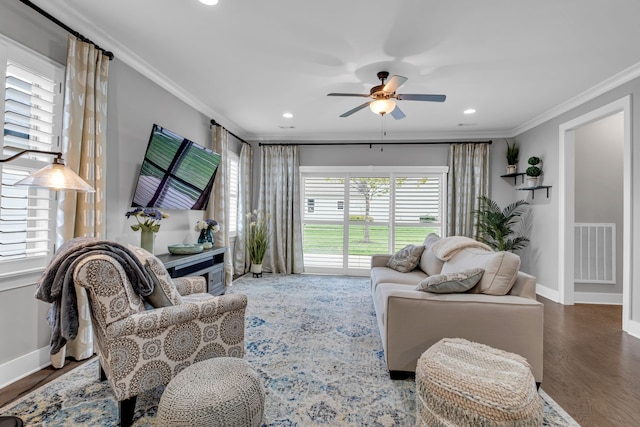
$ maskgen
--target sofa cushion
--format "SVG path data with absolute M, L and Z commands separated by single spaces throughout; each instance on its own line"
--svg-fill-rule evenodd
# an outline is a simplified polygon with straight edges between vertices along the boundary
M 435 233 L 430 233 L 425 239 L 423 244 L 425 248 L 421 256 L 419 264 L 421 270 L 431 276 L 440 274 L 444 262 L 438 258 L 437 258 L 432 249 L 432 247 L 437 241 L 441 240 L 441 237 Z
M 419 269 L 415 269 L 407 273 L 402 273 L 387 267 L 373 267 L 370 272 L 373 288 L 374 289 L 378 283 L 395 283 L 405 285 L 410 285 L 414 287 L 427 276 L 426 274 Z
M 407 245 L 394 254 L 392 256 L 387 263 L 387 266 L 402 273 L 410 272 L 416 268 L 420 260 L 420 258 L 425 248 L 424 246 L 412 245 Z
M 484 294 L 495 295 L 507 295 L 515 282 L 521 261 L 519 256 L 510 252 L 494 252 L 476 248 L 470 248 L 459 251 L 449 260 L 444 263 L 441 274 L 454 273 L 472 268 L 480 268 L 484 269 L 484 273 L 477 286 L 477 291 Z
M 420 282 L 415 290 L 435 293 L 456 293 L 465 292 L 474 287 L 482 277 L 484 270 L 480 268 L 475 268 L 456 273 L 441 274 L 430 276 Z

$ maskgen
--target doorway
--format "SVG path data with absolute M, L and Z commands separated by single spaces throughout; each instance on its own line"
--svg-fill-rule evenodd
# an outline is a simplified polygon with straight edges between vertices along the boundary
M 624 117 L 623 124 L 624 143 L 623 148 L 623 225 L 622 260 L 622 306 L 623 310 L 622 329 L 629 332 L 631 317 L 630 289 L 631 283 L 631 219 L 631 97 L 627 96 L 560 125 L 559 132 L 559 154 L 560 158 L 559 189 L 560 204 L 559 211 L 559 228 L 560 232 L 559 247 L 559 275 L 558 280 L 559 302 L 566 305 L 573 305 L 575 301 L 574 268 L 575 264 L 575 235 L 574 231 L 575 217 L 575 185 L 576 167 L 575 163 L 576 143 L 576 129 L 617 113 L 622 113 Z

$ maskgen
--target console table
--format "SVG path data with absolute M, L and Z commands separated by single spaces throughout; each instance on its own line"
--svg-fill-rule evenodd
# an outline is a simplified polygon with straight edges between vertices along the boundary
M 164 265 L 172 278 L 188 276 L 203 276 L 207 282 L 207 292 L 213 295 L 222 295 L 226 292 L 224 266 L 227 247 L 220 247 L 209 249 L 197 254 L 183 255 L 176 255 L 169 253 L 161 254 L 157 256 Z

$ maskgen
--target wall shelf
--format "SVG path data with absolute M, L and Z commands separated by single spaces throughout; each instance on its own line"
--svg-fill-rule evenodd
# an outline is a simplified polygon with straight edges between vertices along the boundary
M 514 179 L 514 185 L 517 184 L 517 177 L 520 176 L 522 177 L 522 183 L 524 183 L 524 179 L 525 173 L 513 173 L 509 174 L 505 174 L 500 176 L 503 178 L 509 178 L 513 177 Z
M 546 189 L 546 195 L 548 199 L 549 197 L 549 188 L 550 190 L 551 186 L 535 186 L 537 187 L 519 188 L 516 190 L 521 191 L 531 191 L 532 199 L 534 199 L 535 195 L 535 190 L 542 189 Z

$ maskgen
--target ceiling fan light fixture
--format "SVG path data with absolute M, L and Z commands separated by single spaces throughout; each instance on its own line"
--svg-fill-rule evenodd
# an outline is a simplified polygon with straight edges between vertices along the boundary
M 395 101 L 388 99 L 379 99 L 374 101 L 369 104 L 371 111 L 376 114 L 384 115 L 389 113 L 395 109 L 396 105 Z

